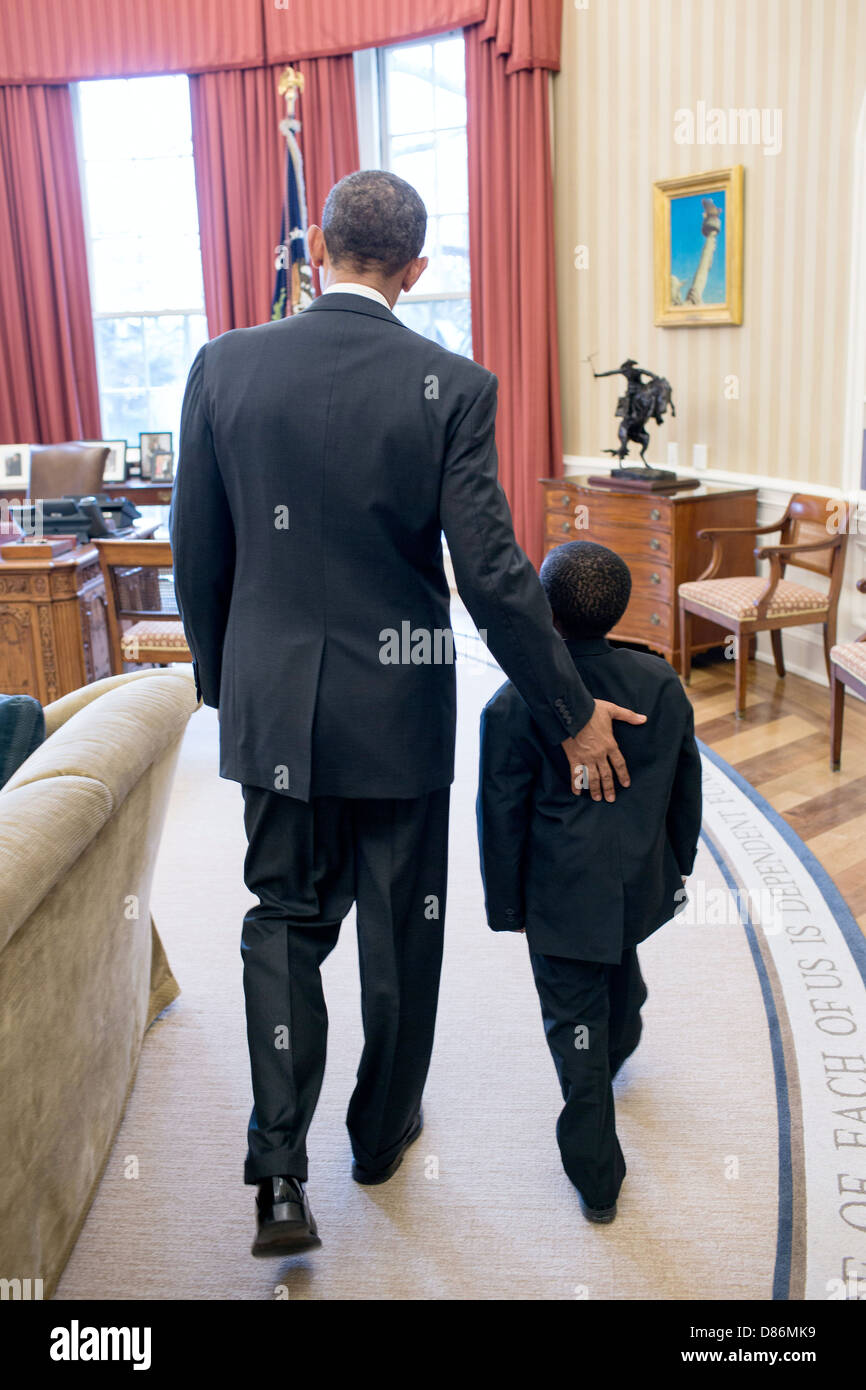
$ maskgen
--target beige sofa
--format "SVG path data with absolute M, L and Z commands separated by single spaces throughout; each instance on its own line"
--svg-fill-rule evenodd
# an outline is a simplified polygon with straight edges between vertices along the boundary
M 93 1199 L 135 1077 L 144 1031 L 179 992 L 149 913 L 151 882 L 177 757 L 187 721 L 198 705 L 189 669 L 166 668 L 113 677 L 73 692 L 46 709 L 47 738 L 0 791 L 0 1280 L 43 1280 L 43 1298 L 52 1294 Z

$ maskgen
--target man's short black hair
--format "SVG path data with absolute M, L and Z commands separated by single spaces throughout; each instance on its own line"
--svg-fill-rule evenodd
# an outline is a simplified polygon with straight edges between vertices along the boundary
M 386 170 L 364 170 L 346 176 L 331 189 L 323 209 L 322 225 L 329 256 L 334 265 L 346 266 L 360 273 L 378 272 L 390 277 L 420 255 L 426 236 L 427 211 L 417 191 L 409 183 Z
M 623 559 L 609 548 L 590 541 L 577 541 L 558 546 L 547 555 L 540 572 L 540 577 L 555 617 L 564 636 L 571 639 L 603 637 L 617 624 L 625 612 L 631 592 L 631 575 Z

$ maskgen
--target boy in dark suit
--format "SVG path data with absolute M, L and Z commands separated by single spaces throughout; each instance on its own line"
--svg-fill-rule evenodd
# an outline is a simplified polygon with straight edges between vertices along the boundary
M 701 822 L 701 773 L 691 706 L 672 667 L 655 655 L 612 647 L 605 637 L 621 618 L 629 600 L 632 578 L 623 560 L 607 547 L 584 541 L 558 546 L 546 559 L 540 572 L 555 623 L 590 694 L 644 711 L 649 718 L 643 728 L 622 727 L 621 748 L 630 768 L 631 784 L 612 805 L 572 794 L 567 759 L 543 740 L 526 705 L 510 682 L 501 687 L 482 712 L 478 827 L 487 916 L 492 930 L 526 932 L 548 1042 L 566 1101 L 556 1127 L 565 1172 L 577 1188 L 584 1216 L 597 1223 L 612 1221 L 626 1166 L 616 1134 L 612 1078 L 638 1043 L 641 1031 L 640 1009 L 647 997 L 635 946 L 670 919 L 683 903 L 682 881 L 692 872 Z

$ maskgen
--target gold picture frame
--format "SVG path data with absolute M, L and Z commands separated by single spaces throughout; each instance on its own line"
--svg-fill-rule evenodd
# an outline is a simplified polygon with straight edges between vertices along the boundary
M 655 182 L 653 186 L 655 326 L 741 325 L 743 320 L 743 165 L 736 165 L 729 168 Z

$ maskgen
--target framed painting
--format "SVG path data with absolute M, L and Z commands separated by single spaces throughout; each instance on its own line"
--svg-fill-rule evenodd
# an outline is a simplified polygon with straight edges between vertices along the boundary
M 692 326 L 743 323 L 743 165 L 738 165 L 722 170 L 660 181 L 653 184 L 655 321 L 656 326 Z

